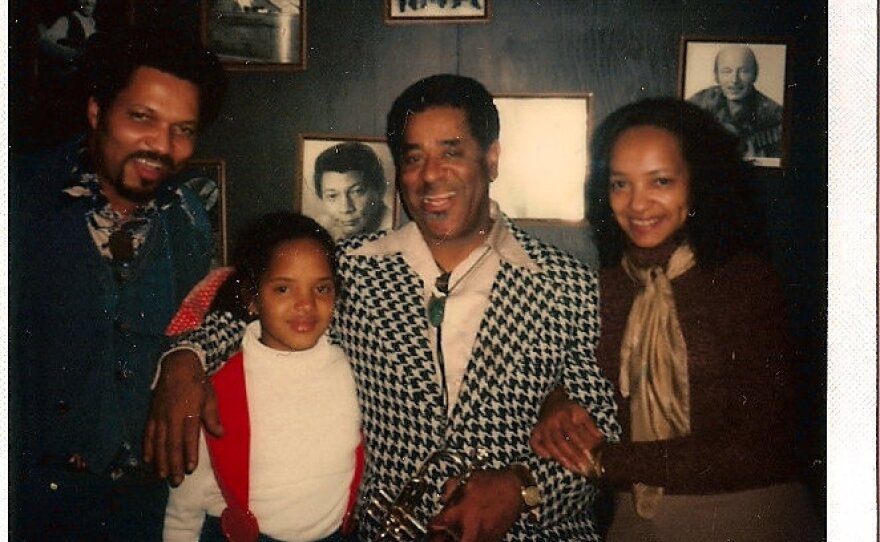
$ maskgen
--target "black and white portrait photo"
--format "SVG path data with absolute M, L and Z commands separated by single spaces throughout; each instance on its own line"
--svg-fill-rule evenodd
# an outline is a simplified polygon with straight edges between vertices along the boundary
M 88 52 L 96 47 L 107 32 L 133 22 L 134 10 L 132 0 L 35 0 L 20 8 L 20 16 L 10 17 L 10 23 L 17 27 L 12 36 L 10 69 L 14 121 L 10 123 L 12 131 L 34 145 L 53 145 L 65 140 L 83 129 L 84 119 L 82 113 L 88 90 Z
M 740 137 L 745 157 L 752 160 L 756 165 L 766 167 L 782 167 L 785 148 L 785 133 L 786 47 L 785 43 L 764 43 L 748 41 L 705 41 L 684 39 L 682 43 L 682 97 L 708 111 L 729 130 Z
M 389 229 L 394 225 L 394 167 L 390 152 L 383 140 L 353 139 L 326 139 L 321 136 L 302 135 L 301 140 L 301 166 L 302 176 L 297 189 L 301 212 L 313 218 L 329 230 L 336 240 L 354 235 Z
M 69 9 L 59 14 L 46 24 L 38 24 L 40 47 L 40 70 L 43 75 L 50 76 L 62 77 L 77 69 L 80 57 L 84 54 L 87 42 L 98 30 L 96 15 L 98 0 L 77 0 L 69 5 Z

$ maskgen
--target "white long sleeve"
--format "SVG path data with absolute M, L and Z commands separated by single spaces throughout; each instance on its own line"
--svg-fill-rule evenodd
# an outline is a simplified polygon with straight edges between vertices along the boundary
M 226 504 L 216 483 L 207 448 L 203 431 L 199 440 L 199 462 L 194 472 L 188 476 L 180 486 L 171 489 L 166 509 L 163 537 L 163 542 L 198 542 L 207 510 L 216 510 L 219 505 L 221 513 Z
M 348 362 L 343 352 L 324 337 L 311 350 L 300 352 L 281 352 L 270 349 L 259 342 L 259 323 L 252 323 L 248 328 L 243 344 L 245 376 L 251 425 L 250 506 L 259 523 L 261 532 L 279 540 L 302 542 L 324 538 L 339 528 L 345 511 L 355 464 L 355 451 L 360 439 L 360 419 L 354 382 Z M 211 469 L 203 437 L 200 441 L 200 460 L 198 469 L 177 488 L 172 489 L 166 512 L 165 540 L 171 542 L 198 540 L 205 513 L 218 517 L 226 506 Z

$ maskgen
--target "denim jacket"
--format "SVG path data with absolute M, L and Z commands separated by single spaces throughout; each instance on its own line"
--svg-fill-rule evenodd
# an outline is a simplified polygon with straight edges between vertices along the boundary
M 157 209 L 148 233 L 133 260 L 123 268 L 102 257 L 87 228 L 85 216 L 93 203 L 87 198 L 62 197 L 39 218 L 22 226 L 24 242 L 18 259 L 20 290 L 15 324 L 17 380 L 22 386 L 24 446 L 23 465 L 62 463 L 74 453 L 83 457 L 93 473 L 109 474 L 120 467 L 137 467 L 140 461 L 144 428 L 149 407 L 151 378 L 165 343 L 164 330 L 185 295 L 208 270 L 212 247 L 210 223 L 195 193 L 170 183 L 157 197 Z

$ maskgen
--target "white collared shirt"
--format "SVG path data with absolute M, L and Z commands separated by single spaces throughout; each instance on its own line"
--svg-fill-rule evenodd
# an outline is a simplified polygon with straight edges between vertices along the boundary
M 493 201 L 490 207 L 490 215 L 493 220 L 493 225 L 483 244 L 475 248 L 470 255 L 453 269 L 449 281 L 450 290 L 447 297 L 442 325 L 442 344 L 444 371 L 439 370 L 436 327 L 427 326 L 424 332 L 431 343 L 435 361 L 438 365 L 437 376 L 438 384 L 444 372 L 448 397 L 447 408 L 450 414 L 455 405 L 482 320 L 488 306 L 494 280 L 500 268 L 502 261 L 535 271 L 539 269 L 537 264 L 530 258 L 500 217 L 498 205 Z M 436 280 L 443 272 L 436 263 L 416 224 L 411 222 L 375 241 L 370 242 L 355 250 L 353 254 L 377 256 L 400 253 L 409 266 L 419 275 L 424 284 L 423 299 L 426 312 Z

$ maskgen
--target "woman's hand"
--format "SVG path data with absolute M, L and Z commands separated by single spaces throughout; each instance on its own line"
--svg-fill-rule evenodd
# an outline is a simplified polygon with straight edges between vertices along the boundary
M 555 460 L 567 469 L 580 474 L 589 473 L 593 461 L 590 452 L 604 442 L 604 437 L 584 408 L 566 396 L 564 389 L 558 387 L 546 399 L 541 410 L 539 420 L 532 432 L 530 443 L 538 457 Z

